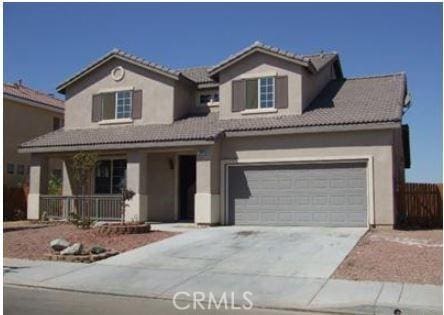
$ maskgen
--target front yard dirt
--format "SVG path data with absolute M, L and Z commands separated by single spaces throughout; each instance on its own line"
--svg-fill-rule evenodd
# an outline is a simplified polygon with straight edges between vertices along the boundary
M 372 230 L 365 235 L 337 269 L 333 275 L 334 278 L 338 278 L 356 280 L 364 280 L 387 281 L 442 285 L 443 277 L 443 251 L 442 230 L 414 231 L 384 230 Z
M 93 229 L 83 230 L 69 224 L 59 224 L 37 229 L 28 229 L 3 233 L 4 257 L 28 259 L 38 260 L 43 259 L 45 254 L 50 253 L 50 249 L 49 244 L 51 240 L 58 238 L 63 238 L 71 243 L 80 242 L 86 247 L 90 247 L 94 245 L 100 245 L 108 249 L 113 249 L 120 252 L 124 252 L 135 248 L 167 238 L 175 235 L 178 233 L 155 231 L 144 234 L 134 234 L 106 236 L 97 234 Z

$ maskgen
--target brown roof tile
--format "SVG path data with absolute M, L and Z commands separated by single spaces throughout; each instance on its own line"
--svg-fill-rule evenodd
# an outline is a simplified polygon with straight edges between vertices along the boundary
M 339 126 L 354 125 L 377 124 L 388 122 L 401 122 L 406 92 L 406 79 L 403 73 L 383 76 L 349 79 L 333 80 L 312 103 L 302 115 L 288 115 L 238 119 L 220 120 L 217 113 L 211 113 L 205 116 L 197 117 L 191 117 L 176 121 L 172 124 L 129 126 L 90 129 L 60 130 L 47 134 L 22 144 L 20 147 L 32 152 L 32 148 L 53 147 L 55 151 L 63 151 L 63 147 L 68 147 L 85 145 L 143 143 L 204 140 L 214 140 L 225 132 L 262 131 L 290 128 Z
M 55 107 L 59 109 L 64 109 L 64 101 L 48 94 L 46 94 L 40 91 L 35 90 L 29 87 L 25 86 L 21 83 L 17 83 L 13 84 L 4 83 L 3 90 L 4 90 L 4 94 L 35 102 Z

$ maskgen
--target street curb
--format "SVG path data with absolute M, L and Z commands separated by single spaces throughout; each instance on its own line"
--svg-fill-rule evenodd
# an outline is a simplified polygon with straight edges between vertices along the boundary
M 276 307 L 256 305 L 252 309 L 276 310 L 312 313 L 314 312 L 334 315 L 337 314 L 351 314 L 360 315 L 377 314 L 381 312 L 381 308 L 374 305 L 361 305 L 358 307 L 363 308 L 367 307 L 369 311 L 362 311 L 350 308 L 326 309 L 313 308 L 291 307 Z M 20 284 L 4 282 L 4 287 L 10 287 L 29 288 L 68 292 L 83 293 L 85 294 L 102 295 L 120 297 L 125 297 L 143 299 L 151 299 L 169 301 L 173 299 L 164 296 L 127 294 L 119 293 L 103 292 L 66 288 L 58 288 L 46 286 L 29 284 Z M 419 312 L 423 314 L 441 314 L 441 310 L 429 310 L 425 311 L 417 308 L 404 308 L 396 306 L 385 306 L 384 309 L 390 309 L 390 313 L 394 310 L 398 308 L 403 312 L 409 314 L 415 314 Z M 180 298 L 179 301 L 189 301 L 189 299 Z M 240 307 L 243 305 L 233 304 L 236 306 Z

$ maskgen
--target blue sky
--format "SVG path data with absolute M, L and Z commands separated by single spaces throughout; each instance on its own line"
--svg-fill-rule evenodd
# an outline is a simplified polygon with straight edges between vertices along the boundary
M 335 50 L 339 52 L 345 76 L 349 77 L 406 71 L 408 78 L 408 84 L 413 97 L 413 105 L 404 118 L 411 127 L 412 168 L 407 173 L 407 180 L 421 182 L 442 182 L 442 4 L 379 4 L 304 4 L 300 3 L 290 4 L 120 4 L 50 4 L 4 3 L 4 79 L 8 82 L 23 79 L 25 84 L 51 93 L 59 83 L 87 64 L 100 57 L 113 48 L 117 47 L 154 62 L 176 68 L 214 64 L 233 53 L 257 40 L 299 53 Z

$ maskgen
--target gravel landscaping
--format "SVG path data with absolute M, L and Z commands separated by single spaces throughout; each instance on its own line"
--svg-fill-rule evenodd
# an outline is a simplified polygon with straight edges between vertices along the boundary
M 37 229 L 28 229 L 3 233 L 4 257 L 28 259 L 39 260 L 44 259 L 44 255 L 50 253 L 49 245 L 50 241 L 58 238 L 63 238 L 72 243 L 81 243 L 86 247 L 90 247 L 94 245 L 100 245 L 108 249 L 112 249 L 120 252 L 124 252 L 135 248 L 167 238 L 175 235 L 178 233 L 155 231 L 143 234 L 131 234 L 107 236 L 98 234 L 92 229 L 83 230 L 69 224 L 59 224 Z
M 442 230 L 414 231 L 384 230 L 372 230 L 367 233 L 350 253 L 334 273 L 333 277 L 338 278 L 354 280 L 364 280 L 387 281 L 442 285 L 443 277 L 443 253 Z

